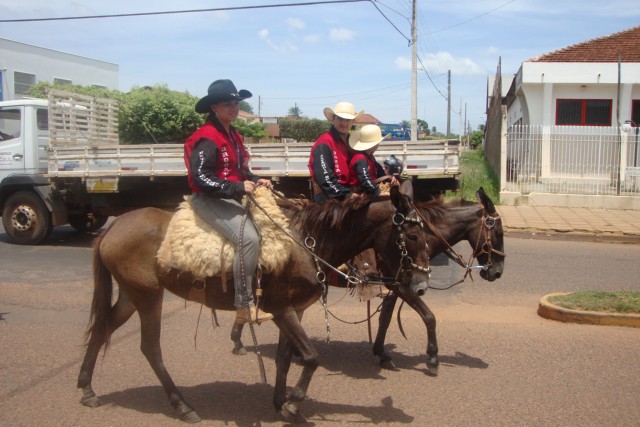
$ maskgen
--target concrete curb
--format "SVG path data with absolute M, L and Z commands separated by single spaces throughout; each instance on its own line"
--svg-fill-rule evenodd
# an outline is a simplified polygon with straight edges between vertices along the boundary
M 564 308 L 551 303 L 547 300 L 551 297 L 558 295 L 565 295 L 568 293 L 552 293 L 541 298 L 538 309 L 538 315 L 544 318 L 564 322 L 570 322 L 574 323 L 602 325 L 636 327 L 640 328 L 640 315 L 634 314 L 606 313 L 601 312 L 581 311 Z

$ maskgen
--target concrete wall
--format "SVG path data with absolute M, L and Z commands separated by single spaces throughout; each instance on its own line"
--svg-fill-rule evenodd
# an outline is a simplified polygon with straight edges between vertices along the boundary
M 86 86 L 96 85 L 115 90 L 119 89 L 119 65 L 71 54 L 0 38 L 0 70 L 2 70 L 2 90 L 3 100 L 10 100 L 23 97 L 15 94 L 15 72 L 19 72 L 36 75 L 35 82 L 44 81 L 53 83 L 55 79 L 63 79 L 75 84 Z

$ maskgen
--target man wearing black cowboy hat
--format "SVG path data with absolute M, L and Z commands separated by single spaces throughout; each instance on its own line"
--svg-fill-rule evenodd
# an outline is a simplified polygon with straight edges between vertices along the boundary
M 200 113 L 209 113 L 205 124 L 189 137 L 184 146 L 184 158 L 188 173 L 188 182 L 193 193 L 192 204 L 194 211 L 205 221 L 229 240 L 236 243 L 233 271 L 235 290 L 235 305 L 237 309 L 237 320 L 242 323 L 267 321 L 273 318 L 271 314 L 257 311 L 253 299 L 253 276 L 258 264 L 260 249 L 259 233 L 249 217 L 244 224 L 244 233 L 241 237 L 242 222 L 245 211 L 241 203 L 243 195 L 253 193 L 257 186 L 273 187 L 270 180 L 260 178 L 253 174 L 248 167 L 249 155 L 244 147 L 241 135 L 232 125 L 239 112 L 239 102 L 252 96 L 251 92 L 244 90 L 238 91 L 231 80 L 216 80 L 208 87 L 208 94 L 197 102 L 195 110 Z M 243 274 L 242 266 L 247 274 Z

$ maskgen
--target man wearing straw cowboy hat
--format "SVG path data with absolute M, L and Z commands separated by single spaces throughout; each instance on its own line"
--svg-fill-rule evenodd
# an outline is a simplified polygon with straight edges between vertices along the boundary
M 338 102 L 333 109 L 328 107 L 323 110 L 324 115 L 332 124 L 330 130 L 320 136 L 312 147 L 308 165 L 311 177 L 313 190 L 313 197 L 316 202 L 320 203 L 327 199 L 343 200 L 352 196 L 349 184 L 349 153 L 348 136 L 354 121 L 359 114 L 350 102 Z

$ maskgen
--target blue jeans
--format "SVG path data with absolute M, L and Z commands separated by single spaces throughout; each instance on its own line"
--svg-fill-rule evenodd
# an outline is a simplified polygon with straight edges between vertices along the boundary
M 202 193 L 194 193 L 192 199 L 192 207 L 196 214 L 235 245 L 235 255 L 233 265 L 233 273 L 235 292 L 235 307 L 246 307 L 254 305 L 252 288 L 253 278 L 257 267 L 260 250 L 260 236 L 250 217 L 246 218 L 242 240 L 242 247 L 239 247 L 241 226 L 245 211 L 241 204 L 235 200 L 218 198 Z M 244 275 L 246 283 L 242 283 Z

